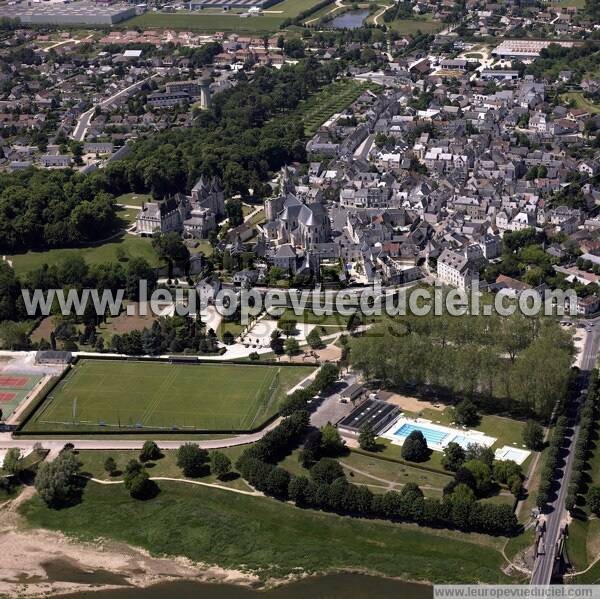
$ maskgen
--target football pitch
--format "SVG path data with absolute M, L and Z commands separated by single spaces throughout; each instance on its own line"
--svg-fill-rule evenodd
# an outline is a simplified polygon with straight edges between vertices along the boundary
M 289 389 L 313 372 L 310 367 L 296 366 L 245 365 L 220 363 L 187 364 L 147 362 L 85 360 L 78 363 L 52 391 L 22 430 L 52 432 L 149 429 L 180 430 L 247 430 L 257 427 L 276 412 L 279 403 Z

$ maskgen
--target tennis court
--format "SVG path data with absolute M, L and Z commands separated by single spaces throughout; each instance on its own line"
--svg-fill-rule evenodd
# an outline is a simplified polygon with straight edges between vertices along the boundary
M 261 423 L 276 412 L 279 402 L 288 390 L 311 373 L 311 368 L 299 366 L 288 367 L 218 363 L 191 364 L 123 361 L 84 360 L 77 364 L 48 396 L 27 424 L 23 430 L 60 432 L 72 430 L 83 431 L 145 429 L 183 430 L 190 429 L 215 430 L 246 430 L 258 427 Z
M 10 375 L 6 374 L 0 375 L 0 409 L 2 412 L 2 420 L 7 420 L 42 378 L 41 376 L 17 373 L 11 373 Z

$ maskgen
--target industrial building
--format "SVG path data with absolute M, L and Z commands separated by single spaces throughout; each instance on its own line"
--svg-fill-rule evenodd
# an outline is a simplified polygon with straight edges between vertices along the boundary
M 208 8 L 235 9 L 244 9 L 248 11 L 267 8 L 281 1 L 282 0 L 190 0 L 190 10 L 198 10 Z
M 551 44 L 558 44 L 564 47 L 572 47 L 574 42 L 567 42 L 555 40 L 550 41 L 528 40 L 505 40 L 491 52 L 492 54 L 501 58 L 510 58 L 533 59 L 537 58 L 542 50 L 546 48 Z
M 9 18 L 18 19 L 24 24 L 45 25 L 49 24 L 56 25 L 112 25 L 133 17 L 137 14 L 135 6 L 122 4 L 106 5 L 83 0 L 78 2 L 66 3 L 53 2 L 44 4 L 27 2 L 13 5 L 4 5 L 2 9 L 2 16 Z

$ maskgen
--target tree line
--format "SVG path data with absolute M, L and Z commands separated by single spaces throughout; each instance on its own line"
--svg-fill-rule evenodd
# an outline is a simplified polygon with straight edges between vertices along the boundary
M 452 528 L 498 535 L 513 534 L 519 525 L 510 506 L 476 502 L 474 493 L 464 484 L 457 485 L 450 494 L 445 495 L 442 500 L 425 498 L 418 485 L 411 483 L 404 486 L 401 492 L 391 491 L 375 496 L 367 486 L 353 484 L 346 480 L 342 466 L 332 457 L 322 457 L 310 467 L 309 476 L 296 476 L 275 464 L 299 444 L 307 431 L 309 416 L 307 411 L 295 411 L 254 445 L 245 450 L 236 463 L 236 467 L 243 477 L 255 488 L 282 501 L 293 500 L 297 506 L 324 510 L 346 515 L 386 519 L 394 521 L 414 522 L 422 525 Z
M 384 386 L 432 391 L 442 398 L 453 400 L 467 397 L 482 402 L 493 399 L 508 399 L 506 409 L 547 418 L 558 399 L 564 396 L 569 378 L 573 347 L 570 335 L 561 329 L 556 321 L 517 314 L 509 317 L 491 316 L 439 316 L 431 315 L 418 317 L 413 315 L 403 316 L 374 325 L 366 334 L 353 338 L 351 342 L 350 361 L 355 369 L 361 371 L 366 379 L 380 381 Z

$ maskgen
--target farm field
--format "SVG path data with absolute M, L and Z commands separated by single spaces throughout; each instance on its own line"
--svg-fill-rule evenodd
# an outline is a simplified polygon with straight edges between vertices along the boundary
M 17 274 L 23 274 L 40 267 L 44 264 L 56 264 L 74 255 L 83 257 L 88 264 L 104 264 L 118 261 L 117 253 L 120 247 L 128 258 L 139 257 L 145 258 L 151 266 L 158 266 L 159 260 L 151 244 L 150 239 L 137 237 L 123 233 L 119 236 L 101 245 L 93 245 L 77 248 L 71 248 L 55 249 L 42 252 L 31 251 L 26 253 L 12 255 L 7 257 L 12 263 Z
M 297 366 L 288 367 L 224 364 L 205 364 L 197 365 L 139 362 L 84 360 L 74 367 L 45 400 L 24 428 L 26 432 L 46 431 L 51 432 L 118 430 L 124 431 L 142 428 L 164 429 L 243 430 L 254 428 L 276 412 L 278 402 L 290 388 L 310 374 L 311 368 Z

